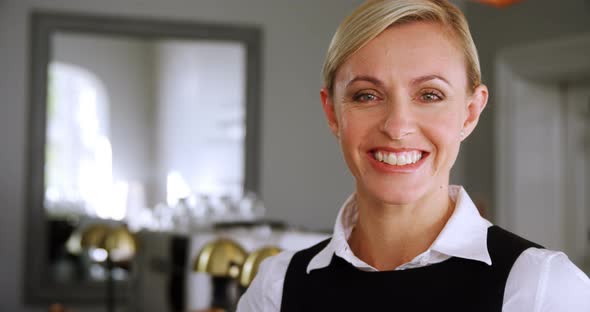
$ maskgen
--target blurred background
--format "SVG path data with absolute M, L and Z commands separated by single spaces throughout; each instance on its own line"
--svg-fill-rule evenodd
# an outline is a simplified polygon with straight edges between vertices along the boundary
M 51 304 L 62 304 L 70 311 L 196 311 L 215 306 L 229 310 L 247 285 L 249 267 L 276 250 L 263 248 L 296 249 L 310 245 L 330 234 L 336 213 L 354 185 L 326 124 L 319 100 L 322 61 L 330 39 L 340 21 L 362 0 L 195 0 L 143 1 L 0 0 L 0 311 L 47 311 Z M 467 16 L 480 57 L 484 83 L 490 88 L 491 98 L 475 132 L 466 140 L 453 171 L 452 182 L 466 187 L 482 213 L 493 222 L 552 249 L 563 250 L 588 274 L 590 267 L 590 0 L 455 1 Z M 216 268 L 205 259 L 218 259 Z

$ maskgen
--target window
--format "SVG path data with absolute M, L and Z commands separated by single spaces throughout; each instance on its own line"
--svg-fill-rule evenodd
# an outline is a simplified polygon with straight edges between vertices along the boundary
M 123 219 L 126 210 L 115 203 L 121 203 L 120 194 L 126 194 L 125 185 L 113 185 L 112 168 L 112 150 L 109 138 L 109 106 L 107 93 L 103 83 L 92 73 L 82 68 L 64 63 L 55 62 L 50 64 L 47 111 L 47 133 L 45 179 L 46 187 L 45 199 L 48 213 L 53 215 L 84 214 L 104 218 Z

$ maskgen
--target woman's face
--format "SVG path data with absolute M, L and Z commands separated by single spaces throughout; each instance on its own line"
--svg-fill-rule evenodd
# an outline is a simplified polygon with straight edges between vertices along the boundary
M 416 22 L 389 28 L 350 57 L 336 72 L 332 95 L 324 88 L 321 93 L 323 106 L 333 133 L 338 137 L 345 160 L 356 180 L 357 192 L 384 203 L 397 205 L 413 203 L 438 190 L 446 190 L 451 168 L 456 159 L 461 141 L 472 131 L 487 100 L 487 91 L 483 85 L 473 93 L 468 91 L 464 56 L 455 43 L 438 23 Z

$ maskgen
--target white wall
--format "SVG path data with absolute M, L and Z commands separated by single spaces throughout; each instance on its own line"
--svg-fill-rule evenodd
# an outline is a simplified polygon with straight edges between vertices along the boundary
M 361 0 L 303 0 L 299 1 L 281 0 L 201 0 L 197 1 L 173 0 L 164 1 L 154 0 L 132 1 L 108 0 L 98 1 L 56 0 L 0 0 L 0 213 L 0 311 L 44 311 L 47 307 L 26 307 L 22 304 L 25 234 L 24 180 L 26 165 L 26 144 L 28 100 L 28 14 L 32 8 L 100 14 L 179 19 L 183 20 L 254 24 L 262 26 L 264 32 L 263 53 L 262 133 L 261 172 L 262 194 L 266 202 L 269 216 L 313 228 L 330 228 L 340 204 L 351 189 L 352 184 L 339 153 L 336 143 L 328 131 L 319 103 L 320 69 L 329 40 L 338 23 Z
M 493 129 L 495 110 L 494 62 L 497 55 L 501 50 L 512 46 L 565 37 L 590 31 L 590 2 L 586 0 L 561 0 L 558 4 L 553 0 L 528 0 L 503 9 L 498 9 L 477 3 L 467 2 L 464 6 L 473 36 L 479 52 L 484 82 L 490 89 L 490 100 L 481 118 L 477 129 L 468 139 L 463 148 L 463 157 L 466 162 L 464 168 L 467 189 L 472 196 L 483 199 L 491 206 L 493 214 L 495 191 L 494 183 L 497 170 L 494 164 L 495 151 L 494 144 L 494 129 Z
M 581 268 L 588 270 L 584 263 L 587 258 L 588 206 L 584 197 L 589 189 L 585 169 L 587 160 L 582 145 L 587 121 L 580 112 L 590 96 L 590 86 L 587 79 L 590 75 L 590 33 L 532 44 L 519 45 L 502 51 L 498 59 L 495 82 L 498 92 L 496 104 L 497 165 L 498 175 L 496 180 L 498 205 L 497 222 L 502 225 L 549 248 L 564 251 L 572 261 Z

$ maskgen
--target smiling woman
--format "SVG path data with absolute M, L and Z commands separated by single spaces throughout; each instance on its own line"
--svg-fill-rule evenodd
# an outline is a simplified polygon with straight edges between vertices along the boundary
M 322 106 L 330 128 L 339 143 L 345 160 L 356 182 L 356 190 L 342 206 L 331 238 L 306 250 L 282 253 L 264 263 L 257 277 L 240 302 L 238 311 L 366 311 L 371 310 L 434 311 L 590 311 L 590 281 L 563 253 L 546 249 L 493 225 L 481 216 L 465 190 L 460 186 L 449 185 L 450 173 L 463 141 L 474 131 L 488 98 L 488 89 L 482 84 L 477 53 L 464 16 L 455 6 L 444 0 L 368 0 L 340 25 L 329 47 L 324 68 L 324 86 L 320 91 Z
M 457 156 L 461 140 L 460 131 L 471 132 L 485 104 L 487 93 L 485 86 L 479 86 L 473 94 L 468 94 L 463 55 L 446 36 L 438 31 L 439 25 L 432 23 L 411 23 L 387 29 L 354 54 L 335 71 L 333 89 L 322 91 L 324 106 L 332 132 L 339 138 L 345 159 L 357 182 L 357 189 L 364 189 L 369 197 L 357 193 L 357 201 L 373 201 L 378 199 L 386 203 L 402 205 L 421 201 L 434 211 L 442 211 L 439 206 L 449 207 L 447 191 L 450 170 Z M 375 158 L 377 153 L 387 155 L 388 160 L 397 160 L 393 166 Z M 420 155 L 420 162 L 409 164 L 408 160 L 414 155 Z M 431 211 L 423 211 L 426 216 L 435 217 Z

